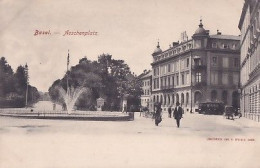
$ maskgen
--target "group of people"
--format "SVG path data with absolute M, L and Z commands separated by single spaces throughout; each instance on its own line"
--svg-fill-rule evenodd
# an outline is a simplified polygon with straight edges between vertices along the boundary
M 174 109 L 173 115 L 176 121 L 176 122 L 178 129 L 180 125 L 180 121 L 182 117 L 183 111 L 182 107 L 180 107 L 180 103 L 178 102 L 176 102 L 176 107 Z M 156 105 L 155 108 L 155 117 L 154 115 L 155 121 L 155 125 L 158 126 L 158 125 L 162 120 L 162 110 L 161 105 L 160 103 Z M 169 118 L 171 118 L 172 111 L 171 108 L 172 107 L 168 108 Z

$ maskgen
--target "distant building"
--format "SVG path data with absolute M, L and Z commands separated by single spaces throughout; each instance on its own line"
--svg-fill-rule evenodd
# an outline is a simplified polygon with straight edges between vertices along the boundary
M 152 109 L 153 105 L 151 103 L 151 92 L 152 76 L 152 71 L 150 70 L 148 71 L 144 71 L 144 73 L 139 76 L 139 80 L 141 81 L 141 86 L 143 93 L 141 96 L 141 104 L 142 108 L 147 107 L 149 110 L 150 111 L 154 110 Z
M 239 36 L 227 35 L 222 35 L 218 30 L 216 35 L 209 35 L 209 30 L 205 30 L 201 21 L 198 28 L 190 40 L 186 34 L 187 33 L 182 34 L 182 42 L 173 42 L 171 46 L 163 52 L 160 47 L 159 42 L 153 54 L 152 71 L 152 103 L 161 102 L 162 104 L 163 110 L 167 110 L 167 107 L 173 105 L 178 101 L 185 110 L 185 112 L 190 111 L 194 111 L 198 107 L 198 103 L 207 101 L 222 102 L 228 105 L 239 107 L 239 98 L 238 94 L 240 53 L 239 49 L 240 47 L 240 40 Z
M 240 64 L 241 68 L 241 76 L 240 80 L 241 84 L 241 111 L 244 116 L 253 120 L 260 121 L 260 73 L 260 49 L 259 45 L 260 39 L 260 4 L 259 0 L 245 0 L 242 12 L 238 26 L 241 32 L 241 60 Z

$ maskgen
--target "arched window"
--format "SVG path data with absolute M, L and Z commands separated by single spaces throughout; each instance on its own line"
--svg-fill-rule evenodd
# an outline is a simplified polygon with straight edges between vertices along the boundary
M 179 94 L 177 92 L 176 97 L 176 103 L 179 102 L 180 102 L 179 99 Z
M 212 90 L 211 93 L 211 101 L 216 101 L 217 99 L 217 91 L 216 90 Z
M 185 104 L 184 103 L 184 94 L 182 92 L 181 97 L 181 105 Z
M 226 90 L 225 89 L 222 93 L 222 100 L 225 105 L 227 104 L 227 100 L 228 94 Z
M 238 108 L 239 106 L 239 95 L 237 91 L 234 91 L 232 94 L 232 105 L 234 108 Z
M 186 104 L 185 102 L 186 106 L 187 107 L 189 103 L 189 93 L 186 93 Z
M 194 102 L 197 104 L 201 102 L 202 96 L 201 92 L 197 91 L 196 91 L 194 95 Z

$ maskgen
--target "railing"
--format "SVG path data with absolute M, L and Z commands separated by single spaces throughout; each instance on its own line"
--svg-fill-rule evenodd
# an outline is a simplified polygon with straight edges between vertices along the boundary
M 192 69 L 195 70 L 204 70 L 208 67 L 205 65 L 193 65 Z
M 193 84 L 193 86 L 199 88 L 197 87 L 202 87 L 207 85 L 207 83 L 205 82 L 197 82 Z
M 127 114 L 119 112 L 101 111 L 71 111 L 71 115 L 70 113 L 69 115 L 67 111 L 63 111 L 41 110 L 35 110 L 31 111 L 31 109 L 0 109 L 0 115 L 3 114 L 1 115 L 19 116 L 26 116 L 31 117 L 35 116 L 42 117 L 50 116 L 57 117 L 63 117 L 67 116 L 76 117 L 84 117 L 89 116 L 94 117 L 103 116 L 107 116 L 111 117 L 116 116 L 127 116 Z
M 160 90 L 161 89 L 162 90 L 173 89 L 174 87 L 174 85 L 170 85 L 166 86 L 161 86 Z

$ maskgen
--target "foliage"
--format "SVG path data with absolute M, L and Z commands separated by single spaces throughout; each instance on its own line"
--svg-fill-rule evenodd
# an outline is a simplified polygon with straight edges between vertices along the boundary
M 27 75 L 25 67 L 20 65 L 17 69 L 15 73 L 13 71 L 11 67 L 7 62 L 4 56 L 0 60 L 0 101 L 1 99 L 0 107 L 24 107 L 25 105 L 25 97 L 27 86 L 27 81 L 28 75 Z M 39 95 L 37 88 L 34 87 L 28 84 L 28 99 L 27 99 L 29 104 L 32 104 L 38 101 Z
M 83 93 L 76 103 L 77 108 L 82 109 L 92 110 L 96 105 L 96 99 L 100 97 L 105 98 L 105 110 L 111 109 L 115 110 L 119 110 L 121 105 L 122 101 L 124 95 L 129 95 L 135 99 L 131 102 L 137 105 L 141 104 L 139 98 L 141 93 L 141 89 L 139 85 L 136 84 L 136 76 L 132 75 L 129 67 L 123 60 L 118 60 L 112 59 L 112 56 L 108 54 L 103 54 L 98 57 L 98 61 L 90 61 L 85 57 L 79 60 L 79 63 L 76 65 L 71 67 L 69 71 L 65 74 L 63 78 L 55 81 L 49 89 L 49 94 L 52 100 L 56 102 L 62 103 L 64 101 L 59 93 L 57 88 L 61 87 L 66 90 L 67 88 L 67 79 L 69 87 L 83 87 L 88 88 L 88 93 Z

